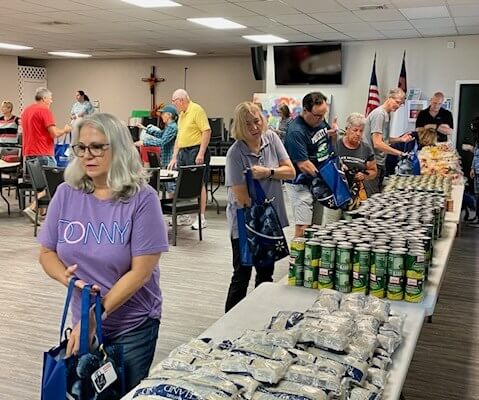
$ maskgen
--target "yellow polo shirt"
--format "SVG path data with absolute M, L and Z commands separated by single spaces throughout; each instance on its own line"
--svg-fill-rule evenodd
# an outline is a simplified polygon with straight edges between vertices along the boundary
M 210 129 L 209 122 L 205 111 L 200 105 L 190 101 L 190 102 L 186 111 L 180 113 L 178 123 L 178 131 L 177 135 L 178 141 L 178 148 L 182 148 L 200 145 L 202 138 L 202 132 Z

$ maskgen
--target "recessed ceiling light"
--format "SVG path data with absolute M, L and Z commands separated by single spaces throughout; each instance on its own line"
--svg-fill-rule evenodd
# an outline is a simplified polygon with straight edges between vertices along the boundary
M 158 53 L 162 53 L 166 54 L 184 56 L 193 56 L 197 54 L 198 53 L 183 50 L 177 49 L 173 49 L 169 50 L 165 50 L 157 51 Z
M 123 2 L 131 4 L 137 6 L 145 8 L 150 8 L 171 7 L 175 7 L 182 6 L 182 5 L 173 1 L 169 0 L 122 0 Z
M 19 45 L 4 43 L 0 43 L 0 47 L 1 49 L 16 50 L 30 50 L 34 48 L 27 46 Z
M 288 41 L 289 40 L 273 35 L 266 34 L 264 35 L 249 35 L 241 36 L 244 38 L 248 40 L 264 44 L 281 43 L 287 43 Z
M 53 52 L 48 52 L 48 54 L 56 56 L 66 57 L 75 58 L 88 58 L 93 56 L 89 54 L 63 51 L 55 51 Z
M 247 27 L 224 18 L 188 18 L 187 20 L 191 22 L 195 23 L 215 29 L 242 29 Z

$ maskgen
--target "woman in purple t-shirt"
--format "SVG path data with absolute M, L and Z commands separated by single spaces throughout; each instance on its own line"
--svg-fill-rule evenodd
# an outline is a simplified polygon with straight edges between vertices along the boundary
M 157 194 L 147 183 L 147 175 L 142 166 L 128 130 L 118 119 L 111 115 L 98 113 L 79 123 L 79 135 L 72 146 L 74 157 L 65 171 L 65 182 L 59 186 L 50 204 L 47 217 L 40 234 L 40 262 L 48 275 L 66 286 L 73 275 L 80 279 L 75 283 L 80 288 L 86 283 L 92 283 L 95 291 L 100 291 L 102 298 L 103 324 L 104 334 L 109 343 L 123 345 L 125 363 L 126 389 L 129 390 L 146 377 L 153 358 L 158 334 L 162 300 L 159 284 L 159 255 L 169 249 L 166 228 Z M 80 293 L 79 289 L 73 296 L 72 313 L 73 329 L 67 347 L 67 356 L 79 350 Z M 96 325 L 94 313 L 91 309 L 90 318 L 90 334 L 93 339 Z

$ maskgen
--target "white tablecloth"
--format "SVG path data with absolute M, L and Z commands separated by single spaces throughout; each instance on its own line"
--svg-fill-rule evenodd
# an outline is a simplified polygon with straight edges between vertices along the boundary
M 460 219 L 463 197 L 465 188 L 464 183 L 460 185 L 452 185 L 452 189 L 453 211 L 449 212 L 446 212 L 445 219 L 446 222 L 452 222 L 458 224 L 460 223 Z
M 208 164 L 212 167 L 225 167 L 226 163 L 226 157 L 224 156 L 212 156 L 210 159 L 210 164 Z

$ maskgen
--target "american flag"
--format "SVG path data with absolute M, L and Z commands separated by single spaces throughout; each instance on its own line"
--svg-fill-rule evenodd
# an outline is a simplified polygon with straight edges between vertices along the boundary
M 368 97 L 368 99 L 365 113 L 366 117 L 369 113 L 380 105 L 379 91 L 378 86 L 376 72 L 376 53 L 374 59 L 371 76 Z
M 406 74 L 405 57 L 406 51 L 404 51 L 403 56 L 402 64 L 399 78 L 398 83 L 398 87 L 402 89 L 406 94 L 407 90 L 407 83 Z

